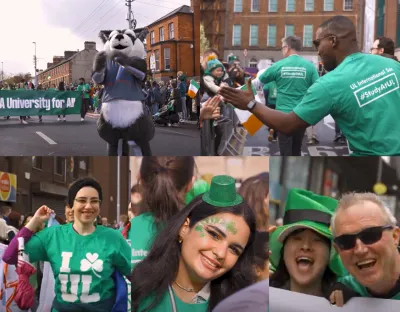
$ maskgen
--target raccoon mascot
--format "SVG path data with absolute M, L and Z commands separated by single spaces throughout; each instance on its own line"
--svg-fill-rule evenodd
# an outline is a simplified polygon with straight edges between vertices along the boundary
M 141 88 L 146 76 L 146 53 L 143 42 L 149 30 L 145 29 L 138 35 L 132 30 L 100 31 L 100 37 L 104 44 L 104 50 L 99 52 L 95 57 L 94 61 L 92 78 L 95 83 L 104 85 L 101 113 L 97 125 L 98 132 L 101 138 L 108 143 L 108 156 L 118 156 L 118 143 L 121 138 L 123 143 L 122 155 L 127 156 L 139 147 L 143 156 L 151 156 L 150 142 L 155 131 L 152 119 L 144 103 L 145 95 Z

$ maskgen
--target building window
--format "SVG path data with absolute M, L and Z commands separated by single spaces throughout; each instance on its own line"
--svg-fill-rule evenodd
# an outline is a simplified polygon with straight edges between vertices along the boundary
M 344 0 L 344 10 L 349 11 L 353 10 L 353 0 Z
M 66 159 L 63 157 L 55 157 L 54 160 L 54 174 L 56 178 L 57 176 L 57 181 L 65 181 L 66 175 Z M 62 177 L 61 179 L 59 178 Z
M 155 50 L 154 53 L 155 51 L 155 70 L 158 71 L 160 70 L 160 54 L 159 50 Z
M 295 12 L 296 8 L 296 4 L 295 0 L 286 0 L 286 12 Z
M 305 0 L 305 11 L 314 11 L 314 0 Z
M 258 25 L 250 25 L 250 36 L 249 45 L 252 46 L 257 46 L 258 44 Z
M 276 25 L 268 25 L 267 43 L 267 46 L 275 47 L 276 45 Z
M 234 3 L 234 12 L 242 12 L 243 6 L 242 0 L 235 0 Z
M 161 27 L 159 30 L 160 41 L 164 41 L 165 40 L 164 37 L 164 27 Z
M 258 59 L 253 58 L 250 60 L 249 67 L 252 68 L 257 68 L 258 61 L 256 60 Z
M 269 0 L 269 12 L 277 12 L 277 1 L 279 0 Z
M 377 1 L 376 20 L 376 36 L 374 37 L 380 37 L 384 35 L 384 31 L 385 13 L 385 0 L 379 0 Z
M 287 38 L 289 36 L 294 36 L 294 25 L 285 25 L 285 38 Z
M 304 25 L 304 29 L 303 44 L 304 47 L 312 47 L 313 31 L 313 25 Z
M 32 166 L 33 168 L 42 170 L 43 168 L 43 158 L 40 156 L 33 156 L 32 159 Z
M 175 24 L 171 23 L 169 24 L 168 25 L 169 39 L 173 39 L 174 37 L 174 25 Z
M 235 46 L 240 46 L 241 44 L 241 25 L 233 25 L 233 32 L 232 45 Z
M 324 0 L 324 11 L 333 11 L 334 7 L 334 5 L 333 0 Z
M 155 36 L 154 31 L 151 31 L 150 36 L 150 44 L 154 44 L 155 42 Z
M 164 48 L 164 64 L 165 70 L 170 70 L 170 48 Z
M 251 12 L 259 12 L 260 10 L 260 0 L 251 0 Z

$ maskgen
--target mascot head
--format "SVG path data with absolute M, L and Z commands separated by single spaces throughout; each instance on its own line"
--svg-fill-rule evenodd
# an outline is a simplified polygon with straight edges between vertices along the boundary
M 146 57 L 146 53 L 143 41 L 149 31 L 145 28 L 139 35 L 132 30 L 128 29 L 126 30 L 102 31 L 99 34 L 104 44 L 104 50 L 108 53 L 118 50 L 124 54 L 129 57 L 136 56 L 145 59 Z

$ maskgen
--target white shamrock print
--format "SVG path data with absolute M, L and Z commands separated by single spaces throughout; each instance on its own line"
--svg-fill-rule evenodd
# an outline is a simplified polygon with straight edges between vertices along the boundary
M 81 263 L 80 270 L 84 272 L 89 271 L 87 270 L 92 269 L 92 271 L 96 276 L 100 278 L 100 274 L 99 276 L 96 272 L 102 272 L 103 268 L 103 260 L 97 258 L 100 256 L 96 253 L 92 254 L 91 253 L 87 253 L 86 255 L 86 259 L 81 260 Z

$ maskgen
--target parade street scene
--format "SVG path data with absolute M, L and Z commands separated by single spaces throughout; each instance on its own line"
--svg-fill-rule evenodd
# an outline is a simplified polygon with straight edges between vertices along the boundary
M 29 2 L 19 17 L 24 19 L 26 24 L 32 24 L 32 29 L 22 38 L 7 35 L 7 45 L 0 50 L 0 132 L 0 155 L 88 155 L 121 156 L 180 155 L 200 155 L 200 107 L 192 88 L 199 83 L 200 71 L 200 54 L 198 21 L 190 0 L 162 1 L 100 1 L 92 0 L 83 2 L 74 0 L 59 6 L 39 0 Z M 19 8 L 16 3 L 1 7 L 0 27 L 8 28 Z M 25 48 L 15 50 L 21 43 Z
M 300 156 L 361 156 L 400 155 L 400 123 L 398 123 L 400 95 L 400 48 L 398 35 L 384 26 L 387 20 L 396 20 L 399 10 L 396 0 L 390 10 L 384 1 L 366 0 L 322 1 L 305 1 L 301 4 L 297 1 L 228 1 L 216 0 L 211 3 L 205 0 L 200 0 L 200 9 L 208 14 L 201 14 L 201 74 L 200 95 L 201 111 L 216 109 L 201 120 L 201 154 L 207 156 L 241 155 Z

